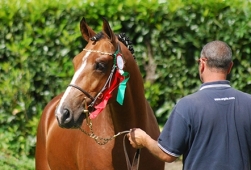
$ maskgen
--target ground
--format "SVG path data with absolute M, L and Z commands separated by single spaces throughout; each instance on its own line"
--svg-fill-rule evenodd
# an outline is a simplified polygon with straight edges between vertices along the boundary
M 165 170 L 182 170 L 182 162 L 180 161 L 176 161 L 172 163 L 166 163 L 165 168 Z

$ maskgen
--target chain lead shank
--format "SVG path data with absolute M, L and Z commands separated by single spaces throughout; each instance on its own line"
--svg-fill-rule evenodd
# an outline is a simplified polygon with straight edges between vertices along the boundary
M 120 135 L 125 134 L 130 132 L 129 130 L 120 132 L 110 137 L 106 138 L 100 137 L 96 135 L 95 134 L 93 131 L 92 123 L 90 118 L 89 117 L 90 112 L 89 111 L 87 107 L 87 103 L 85 99 L 84 101 L 84 105 L 85 109 L 84 112 L 86 116 L 86 122 L 88 126 L 90 131 L 88 132 L 83 129 L 80 127 L 79 126 L 79 130 L 88 136 L 94 139 L 96 143 L 100 145 L 104 145 L 107 144 L 107 143 L 115 138 Z

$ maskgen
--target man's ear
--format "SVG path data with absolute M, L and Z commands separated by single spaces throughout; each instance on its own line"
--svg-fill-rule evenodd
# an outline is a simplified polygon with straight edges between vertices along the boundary
M 203 61 L 201 61 L 199 67 L 200 74 L 201 73 L 203 73 L 205 69 L 205 64 L 207 64 Z
M 227 71 L 227 75 L 228 74 L 230 73 L 234 63 L 232 62 L 231 62 Z

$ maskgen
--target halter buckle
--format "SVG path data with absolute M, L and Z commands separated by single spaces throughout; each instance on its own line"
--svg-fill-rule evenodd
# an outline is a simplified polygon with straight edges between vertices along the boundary
M 84 112 L 86 116 L 86 120 L 88 125 L 90 124 L 90 121 L 89 112 L 86 100 L 86 96 L 84 99 L 84 108 L 83 112 Z

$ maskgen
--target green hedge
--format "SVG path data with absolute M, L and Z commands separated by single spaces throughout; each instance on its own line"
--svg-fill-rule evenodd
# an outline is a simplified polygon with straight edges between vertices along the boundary
M 232 86 L 251 94 L 251 68 L 250 64 L 251 30 L 251 13 L 250 3 L 236 0 L 222 1 L 186 0 L 150 1 L 139 1 L 128 0 L 123 3 L 119 0 L 115 0 L 111 3 L 104 0 L 84 1 L 70 0 L 62 2 L 58 0 L 53 1 L 47 0 L 39 1 L 9 0 L 0 2 L 0 93 L 0 138 L 1 142 L 0 149 L 7 155 L 25 155 L 33 157 L 34 153 L 36 128 L 43 108 L 50 99 L 64 90 L 71 79 L 73 72 L 71 59 L 80 52 L 85 45 L 79 30 L 79 22 L 83 16 L 94 30 L 100 31 L 102 27 L 102 16 L 106 17 L 116 33 L 125 32 L 130 38 L 134 45 L 136 59 L 145 80 L 145 94 L 156 114 L 160 125 L 165 122 L 172 108 L 178 99 L 197 90 L 200 84 L 197 71 L 198 69 L 195 61 L 199 56 L 202 46 L 208 42 L 217 39 L 227 42 L 233 50 L 234 60 L 234 67 L 229 78 L 232 82 Z

